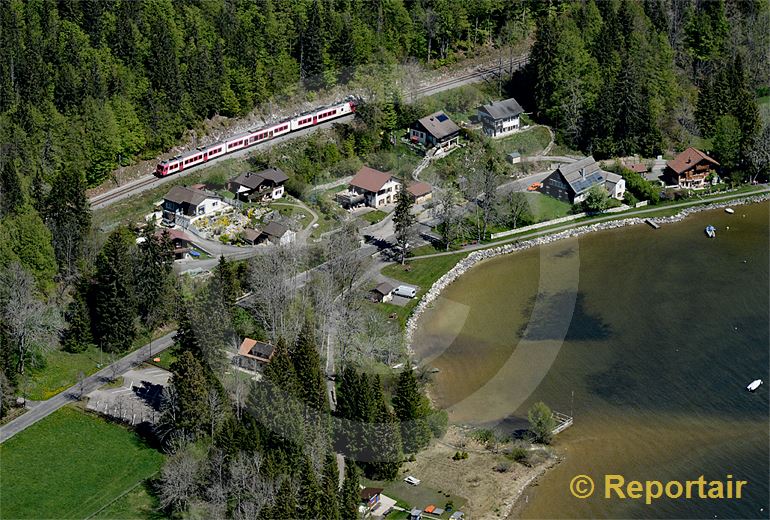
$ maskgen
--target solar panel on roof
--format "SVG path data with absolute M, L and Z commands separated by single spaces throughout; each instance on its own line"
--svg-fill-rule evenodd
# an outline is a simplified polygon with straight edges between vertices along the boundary
M 439 114 L 437 117 L 437 118 L 439 122 L 443 122 L 447 120 L 448 118 L 449 117 L 444 114 Z

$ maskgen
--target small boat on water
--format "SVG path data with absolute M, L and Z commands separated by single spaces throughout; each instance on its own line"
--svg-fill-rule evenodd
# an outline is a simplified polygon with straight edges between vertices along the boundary
M 729 208 L 725 208 L 725 212 L 729 214 L 734 214 L 734 209 L 727 207 Z
M 706 235 L 710 238 L 715 238 L 715 234 L 716 228 L 712 225 L 708 225 L 705 229 L 705 231 Z
M 753 381 L 746 387 L 749 392 L 753 392 L 763 384 L 763 382 L 761 379 L 757 379 Z

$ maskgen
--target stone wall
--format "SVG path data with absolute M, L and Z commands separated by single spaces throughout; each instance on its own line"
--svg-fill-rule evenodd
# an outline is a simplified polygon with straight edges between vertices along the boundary
M 524 250 L 567 238 L 574 237 L 597 231 L 611 229 L 644 223 L 646 219 L 636 217 L 588 225 L 521 242 L 516 242 L 473 252 L 459 262 L 432 285 L 414 309 L 406 324 L 405 333 L 406 343 L 410 352 L 413 333 L 416 329 L 417 323 L 422 314 L 440 294 L 442 290 L 453 282 L 478 262 L 501 255 Z M 669 217 L 657 217 L 648 219 L 660 225 L 680 221 L 691 214 L 703 211 L 748 204 L 752 204 L 770 200 L 770 194 L 766 193 L 761 195 L 710 204 L 694 206 L 684 209 L 677 214 Z

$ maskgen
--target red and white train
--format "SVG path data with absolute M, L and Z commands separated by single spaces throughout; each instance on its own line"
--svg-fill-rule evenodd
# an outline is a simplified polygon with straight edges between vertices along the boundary
M 158 163 L 155 174 L 159 176 L 165 176 L 177 173 L 207 162 L 212 159 L 268 141 L 282 135 L 326 122 L 355 112 L 356 104 L 354 100 L 347 100 L 338 104 L 322 107 L 272 125 L 237 135 L 226 140 L 193 150 Z

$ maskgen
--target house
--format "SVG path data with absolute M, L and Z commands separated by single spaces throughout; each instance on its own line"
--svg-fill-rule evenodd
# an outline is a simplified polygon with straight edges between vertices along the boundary
M 181 230 L 164 228 L 165 229 L 160 229 L 155 232 L 156 236 L 161 236 L 166 233 L 167 233 L 172 243 L 174 250 L 174 259 L 177 260 L 184 259 L 191 250 L 192 242 L 191 238 Z
M 228 188 L 239 200 L 248 201 L 267 201 L 280 199 L 283 195 L 285 191 L 284 183 L 288 180 L 288 176 L 281 170 L 276 168 L 269 168 L 256 173 L 252 172 L 245 172 L 240 175 L 228 183 Z
M 244 241 L 248 244 L 252 245 L 256 245 L 258 243 L 259 239 L 262 234 L 261 230 L 248 228 L 245 228 L 242 232 L 242 236 Z
M 270 221 L 263 229 L 257 240 L 257 243 L 262 243 L 266 241 L 281 245 L 286 245 L 292 243 L 295 239 L 296 233 L 283 224 L 275 221 Z
M 409 516 L 409 520 L 421 520 L 423 519 L 422 510 L 418 508 L 415 508 L 410 511 Z
M 164 197 L 162 207 L 163 211 L 162 222 L 167 225 L 172 225 L 176 223 L 176 217 L 180 215 L 190 217 L 206 216 L 224 208 L 226 205 L 219 196 L 196 189 L 180 186 L 174 186 Z
M 506 161 L 511 164 L 516 164 L 521 162 L 521 156 L 519 152 L 512 152 L 506 155 Z
M 360 490 L 360 499 L 365 505 L 368 511 L 374 510 L 381 500 L 381 495 L 383 488 L 366 487 Z
M 415 121 L 410 128 L 409 135 L 410 140 L 424 145 L 429 148 L 436 147 L 445 150 L 459 143 L 459 127 L 442 111 L 440 111 Z
M 706 154 L 695 148 L 690 147 L 678 155 L 673 160 L 667 161 L 664 173 L 664 178 L 667 184 L 673 186 L 690 189 L 701 189 L 706 187 L 711 181 L 717 182 L 716 167 L 721 165 Z
M 413 182 L 408 185 L 407 190 L 411 196 L 415 204 L 422 204 L 426 202 L 432 198 L 432 186 L 426 182 Z
M 260 366 L 269 363 L 273 356 L 274 352 L 274 346 L 267 343 L 249 338 L 245 338 L 238 349 L 238 364 L 242 367 L 251 370 L 255 370 Z
M 478 116 L 482 123 L 482 127 L 485 134 L 491 137 L 498 137 L 510 134 L 520 129 L 520 116 L 524 111 L 514 98 L 510 98 L 502 101 L 497 101 L 487 105 L 483 105 L 477 109 Z
M 628 166 L 627 167 L 627 168 L 636 173 L 643 175 L 649 171 L 648 167 L 643 163 L 635 163 Z
M 344 207 L 351 207 L 361 204 L 376 208 L 395 203 L 396 195 L 401 187 L 401 183 L 389 173 L 379 171 L 364 165 L 350 181 L 348 189 L 337 194 L 337 199 Z
M 560 200 L 574 204 L 582 202 L 585 198 L 590 188 L 597 184 L 606 188 L 611 198 L 622 199 L 625 193 L 625 181 L 620 175 L 603 171 L 593 157 L 589 156 L 576 162 L 562 165 L 542 181 L 542 192 Z
M 378 285 L 372 290 L 372 294 L 375 301 L 380 302 L 386 303 L 392 300 L 392 293 L 395 287 L 389 283 L 383 282 Z

